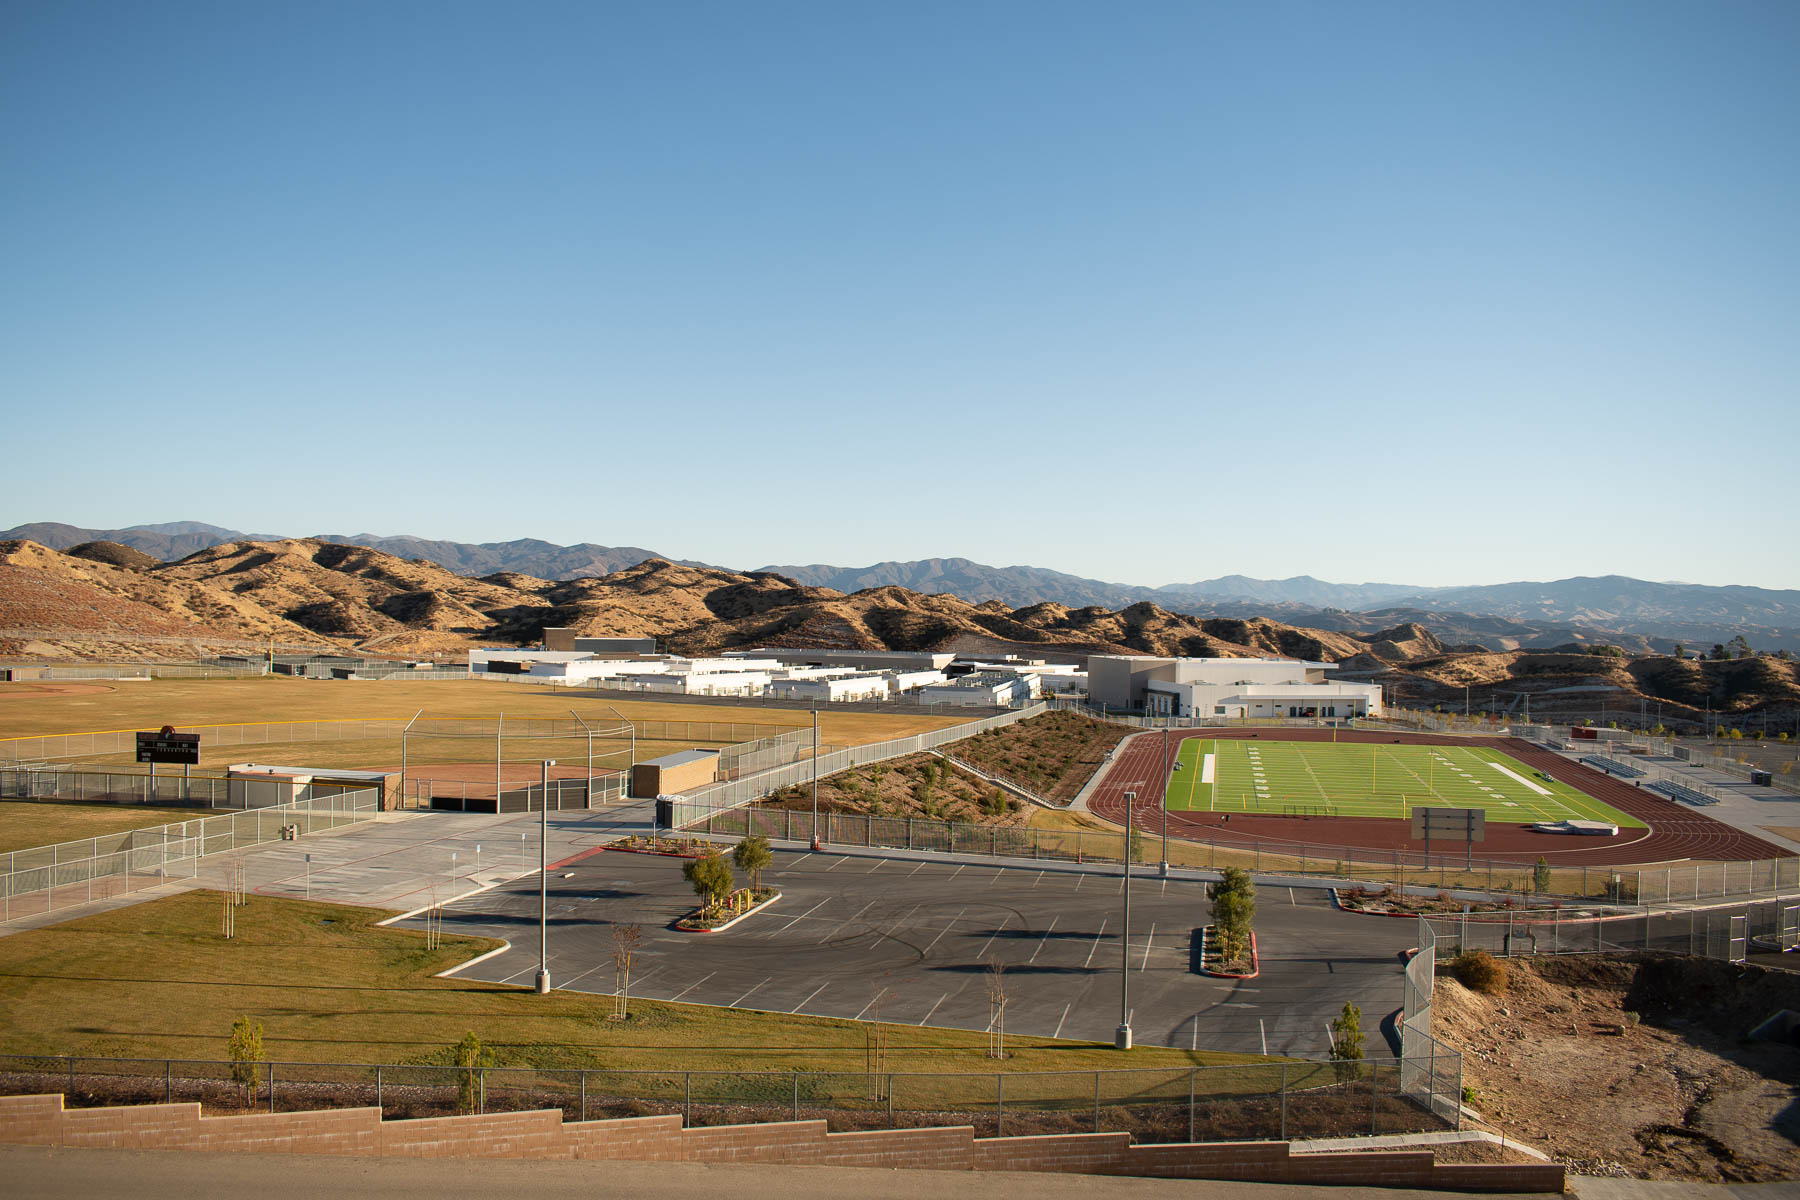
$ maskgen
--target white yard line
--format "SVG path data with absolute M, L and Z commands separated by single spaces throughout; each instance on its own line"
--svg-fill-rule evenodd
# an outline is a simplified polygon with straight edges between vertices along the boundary
M 1497 762 L 1490 762 L 1488 765 L 1537 794 L 1547 796 L 1552 795 L 1552 793 L 1538 784 L 1520 775 Z

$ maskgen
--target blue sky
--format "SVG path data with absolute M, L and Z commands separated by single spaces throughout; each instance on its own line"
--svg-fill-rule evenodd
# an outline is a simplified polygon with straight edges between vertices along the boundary
M 1232 573 L 1444 585 L 1591 573 L 1800 588 L 1790 520 L 1800 498 L 1792 451 L 1800 428 L 1800 5 L 1789 3 L 858 4 L 10 3 L 0 6 L 0 411 L 6 436 L 0 526 L 45 519 L 101 528 L 190 518 L 248 530 L 634 544 L 732 566 L 958 556 L 1153 585 Z

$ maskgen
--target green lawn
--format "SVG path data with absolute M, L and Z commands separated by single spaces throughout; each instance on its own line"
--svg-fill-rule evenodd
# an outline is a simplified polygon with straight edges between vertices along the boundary
M 628 1022 L 608 1022 L 612 996 L 560 991 L 538 997 L 530 987 L 436 978 L 434 974 L 496 945 L 484 939 L 449 936 L 433 951 L 421 933 L 375 925 L 388 913 L 362 908 L 253 896 L 238 910 L 235 939 L 220 937 L 224 898 L 217 892 L 196 891 L 0 938 L 0 1054 L 223 1059 L 232 1020 L 244 1013 L 265 1025 L 265 1055 L 289 1063 L 447 1064 L 451 1045 L 468 1029 L 496 1051 L 496 1066 L 671 1071 L 787 1070 L 857 1072 L 864 1070 L 867 1026 L 851 1021 L 633 1000 Z M 903 1072 L 1022 1072 L 1256 1064 L 1272 1061 L 1252 1056 L 1142 1046 L 1123 1056 L 1105 1043 L 1010 1036 L 1003 1064 L 987 1057 L 988 1039 L 983 1033 L 889 1024 L 886 1070 Z M 1229 1071 L 1207 1086 L 1230 1089 Z
M 1418 805 L 1485 809 L 1489 821 L 1518 824 L 1569 819 L 1609 820 L 1625 828 L 1644 828 L 1642 823 L 1565 784 L 1548 778 L 1504 754 L 1486 748 L 1288 742 L 1260 739 L 1183 740 L 1168 800 L 1171 811 L 1205 811 L 1404 819 Z
M 135 805 L 11 801 L 0 803 L 0 853 L 37 847 L 133 829 L 167 824 L 213 815 L 213 810 L 201 808 L 169 808 Z

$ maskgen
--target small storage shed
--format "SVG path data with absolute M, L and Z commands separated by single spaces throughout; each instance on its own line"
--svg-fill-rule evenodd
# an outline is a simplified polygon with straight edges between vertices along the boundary
M 681 792 L 716 781 L 719 773 L 720 751 L 696 749 L 674 753 L 633 765 L 631 777 L 631 795 L 635 798 L 653 798 L 661 794 Z

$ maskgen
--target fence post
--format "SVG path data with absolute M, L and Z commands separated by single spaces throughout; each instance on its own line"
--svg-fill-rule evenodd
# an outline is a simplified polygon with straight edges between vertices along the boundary
M 383 1100 L 383 1079 L 382 1066 L 378 1064 L 376 1067 L 376 1091 L 377 1107 L 378 1111 L 382 1111 L 384 1107 Z
M 276 1075 L 274 1062 L 268 1064 L 269 1078 L 269 1112 L 272 1114 L 276 1112 Z
M 1004 1136 L 1004 1091 L 1003 1087 L 1004 1075 L 996 1073 L 997 1101 L 997 1125 L 996 1136 Z
M 889 1128 L 893 1128 L 893 1076 L 890 1072 L 886 1078 L 886 1110 Z
M 1094 1133 L 1101 1133 L 1101 1079 L 1100 1074 L 1097 1070 L 1094 1074 Z
M 1370 1079 L 1371 1103 L 1371 1120 L 1370 1131 L 1372 1137 L 1376 1134 L 1378 1109 L 1378 1086 L 1379 1064 L 1372 1064 Z
M 1188 1140 L 1191 1145 L 1195 1140 L 1195 1092 L 1197 1073 L 1196 1069 L 1190 1067 L 1189 1112 L 1188 1128 L 1189 1136 Z
M 586 1118 L 587 1100 L 588 1074 L 587 1070 L 581 1070 L 580 1075 L 580 1099 L 579 1120 L 585 1122 Z
M 1281 1066 L 1280 1101 L 1280 1140 L 1287 1140 L 1288 1112 L 1288 1080 L 1289 1066 L 1284 1061 Z
M 684 1127 L 691 1126 L 691 1071 L 684 1073 Z
M 65 1090 L 65 1095 L 72 1095 L 74 1089 L 73 1085 L 74 1073 L 72 1056 L 65 1056 L 67 1069 L 67 1082 Z
M 172 1096 L 172 1077 L 171 1064 L 170 1060 L 165 1059 L 165 1104 L 171 1102 Z

